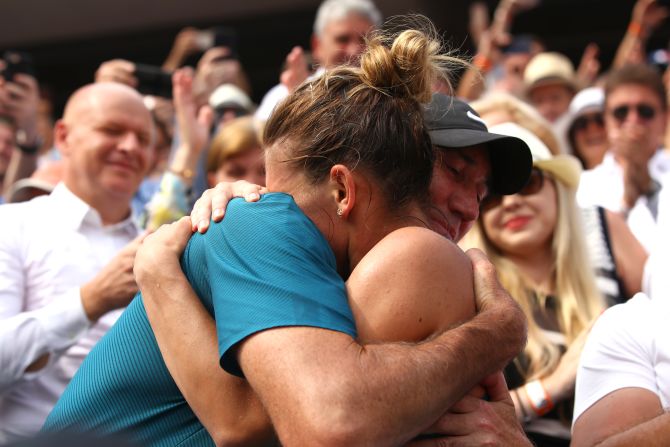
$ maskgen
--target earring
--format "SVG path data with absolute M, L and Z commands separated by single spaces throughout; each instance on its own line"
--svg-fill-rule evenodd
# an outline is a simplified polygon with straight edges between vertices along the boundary
M 343 213 L 343 210 L 340 208 L 338 208 L 336 213 L 338 217 L 342 217 Z

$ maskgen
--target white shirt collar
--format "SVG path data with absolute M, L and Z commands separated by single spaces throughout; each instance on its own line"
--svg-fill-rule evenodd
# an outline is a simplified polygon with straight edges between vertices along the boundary
M 61 217 L 63 222 L 70 228 L 76 230 L 80 229 L 83 225 L 104 228 L 109 231 L 126 231 L 132 235 L 138 234 L 139 229 L 132 214 L 127 218 L 120 222 L 109 225 L 104 225 L 98 211 L 85 202 L 75 194 L 61 181 L 54 189 L 50 195 L 56 208 L 54 212 L 58 213 Z

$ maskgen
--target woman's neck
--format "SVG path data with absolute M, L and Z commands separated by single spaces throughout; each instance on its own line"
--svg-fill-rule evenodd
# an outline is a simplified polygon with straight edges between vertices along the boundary
M 522 255 L 510 254 L 505 255 L 509 260 L 515 264 L 526 281 L 532 285 L 535 291 L 548 295 L 553 294 L 555 286 L 553 278 L 554 276 L 554 265 L 551 246 L 548 246 L 543 249 L 531 251 Z

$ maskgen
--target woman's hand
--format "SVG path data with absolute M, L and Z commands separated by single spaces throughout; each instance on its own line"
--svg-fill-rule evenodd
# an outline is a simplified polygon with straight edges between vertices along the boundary
M 303 82 L 309 77 L 310 73 L 309 73 L 307 60 L 304 51 L 301 47 L 297 46 L 296 45 L 286 57 L 286 67 L 280 77 L 280 81 L 288 90 L 291 93 Z
M 666 7 L 658 3 L 657 0 L 638 0 L 634 6 L 631 21 L 637 23 L 643 27 L 643 31 L 647 37 L 669 16 L 670 10 Z
M 222 182 L 218 184 L 213 188 L 206 190 L 194 205 L 190 217 L 192 231 L 197 231 L 201 233 L 205 233 L 209 227 L 210 219 L 218 222 L 223 219 L 228 202 L 233 198 L 238 197 L 244 198 L 248 202 L 254 202 L 260 200 L 260 195 L 268 192 L 267 188 L 241 180 L 234 182 Z
M 173 93 L 176 116 L 179 130 L 179 135 L 183 144 L 187 146 L 189 152 L 199 155 L 202 150 L 208 145 L 209 139 L 209 133 L 213 120 L 213 111 L 208 105 L 198 108 L 193 91 L 193 70 L 187 67 L 175 71 L 172 77 L 173 83 Z
M 188 217 L 184 217 L 174 223 L 161 226 L 158 230 L 146 237 L 140 245 L 136 253 L 133 269 L 136 281 L 140 289 L 155 287 L 159 287 L 167 281 L 183 275 L 181 269 L 179 260 L 191 236 L 190 221 Z
M 576 375 L 581 354 L 593 323 L 586 327 L 580 334 L 570 345 L 568 349 L 562 356 L 556 369 L 548 376 L 542 380 L 544 386 L 554 402 L 559 402 L 572 396 L 575 388 Z
M 135 65 L 133 62 L 121 59 L 113 59 L 102 63 L 95 73 L 95 82 L 115 82 L 125 84 L 133 88 L 137 88 L 138 84 L 138 80 L 135 74 Z

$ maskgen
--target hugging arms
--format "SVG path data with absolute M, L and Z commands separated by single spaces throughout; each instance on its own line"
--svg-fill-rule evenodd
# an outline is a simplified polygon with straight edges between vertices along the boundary
M 271 433 L 264 406 L 283 442 L 332 441 L 395 445 L 407 442 L 423 431 L 459 435 L 462 442 L 488 439 L 520 442 L 512 403 L 496 376 L 486 382 L 498 390 L 498 400 L 482 401 L 476 393 L 460 401 L 451 414 L 447 410 L 483 379 L 503 367 L 523 342 L 525 324 L 512 300 L 499 286 L 492 267 L 479 251 L 469 254 L 475 267 L 474 288 L 478 313 L 472 320 L 475 310 L 470 262 L 455 245 L 427 230 L 414 227 L 404 228 L 388 235 L 361 260 L 347 281 L 347 290 L 358 333 L 357 342 L 344 334 L 317 328 L 280 328 L 262 332 L 242 342 L 237 355 L 248 382 L 226 373 L 219 367 L 214 322 L 185 280 L 177 259 L 190 235 L 189 221 L 181 221 L 150 236 L 136 259 L 136 274 L 143 292 L 145 306 L 164 359 L 179 388 L 213 439 L 248 440 L 251 446 Z M 226 194 L 222 192 L 210 199 L 216 203 Z M 474 425 L 482 420 L 490 422 L 482 426 Z M 434 440 L 418 441 L 430 446 Z M 252 388 L 260 395 L 262 406 Z

